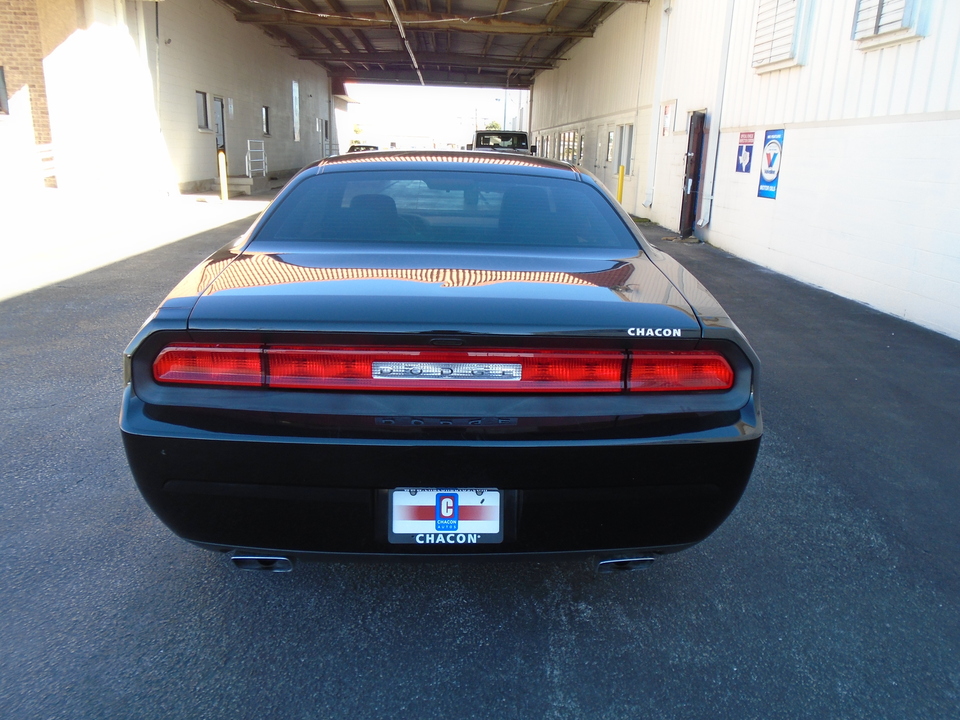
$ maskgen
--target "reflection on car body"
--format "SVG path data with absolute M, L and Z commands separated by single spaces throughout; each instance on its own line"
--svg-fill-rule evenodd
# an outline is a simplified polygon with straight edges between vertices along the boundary
M 579 168 L 529 156 L 411 151 L 336 156 L 312 165 L 295 177 L 247 233 L 200 264 L 170 294 L 128 346 L 121 429 L 133 475 L 148 504 L 173 531 L 196 544 L 263 557 L 586 554 L 613 560 L 680 550 L 704 539 L 731 513 L 749 478 L 761 438 L 757 360 L 750 346 L 706 289 L 678 264 L 652 247 L 597 181 Z

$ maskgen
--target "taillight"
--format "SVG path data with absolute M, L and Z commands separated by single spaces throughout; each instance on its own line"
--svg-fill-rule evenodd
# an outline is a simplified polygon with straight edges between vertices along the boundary
M 726 359 L 720 354 L 714 351 L 669 352 L 653 352 L 633 351 L 632 355 L 627 388 L 632 391 L 690 391 L 723 390 L 729 389 L 733 385 L 734 373 Z
M 154 378 L 159 382 L 245 386 L 258 386 L 263 384 L 263 377 L 260 345 L 181 344 L 168 346 L 161 351 L 153 365 Z
M 327 389 L 434 391 L 541 392 L 616 392 L 622 390 L 623 351 L 602 351 L 467 349 L 455 351 L 408 348 L 316 348 L 271 346 L 266 348 L 268 386 Z
M 375 347 L 332 347 L 269 345 L 235 345 L 180 343 L 163 348 L 154 363 L 153 374 L 157 382 L 285 388 L 376 391 L 583 393 L 587 392 L 727 390 L 733 385 L 734 372 L 725 358 L 715 351 L 659 352 L 600 350 L 527 349 L 436 349 Z

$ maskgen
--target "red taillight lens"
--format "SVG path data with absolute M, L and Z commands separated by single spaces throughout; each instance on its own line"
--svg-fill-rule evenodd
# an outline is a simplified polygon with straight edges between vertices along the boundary
M 296 387 L 300 388 L 429 391 L 544 392 L 616 392 L 621 390 L 624 353 L 619 351 L 509 350 L 476 350 L 446 351 L 425 349 L 355 348 L 315 348 L 272 346 L 267 348 L 267 384 L 272 387 Z
M 228 345 L 180 344 L 166 347 L 160 352 L 153 365 L 154 378 L 159 382 L 246 386 L 258 386 L 263 383 L 260 345 Z
M 636 392 L 682 392 L 730 389 L 735 375 L 729 363 L 720 353 L 712 351 L 665 352 L 532 349 L 470 349 L 442 350 L 410 348 L 233 345 L 182 343 L 168 346 L 160 352 L 152 368 L 157 382 L 286 388 L 381 391 L 516 392 L 549 393 L 619 392 L 625 389 Z M 624 366 L 629 358 L 630 368 L 624 389 Z
M 673 352 L 643 352 L 637 351 L 632 354 L 628 385 L 630 391 L 687 391 L 726 390 L 733 386 L 734 373 L 727 360 L 719 353 L 711 351 Z

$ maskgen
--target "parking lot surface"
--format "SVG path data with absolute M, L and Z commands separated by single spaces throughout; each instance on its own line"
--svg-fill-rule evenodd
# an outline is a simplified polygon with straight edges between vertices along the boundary
M 246 228 L 241 220 L 0 302 L 0 383 L 4 412 L 0 443 L 0 710 L 2 718 L 697 718 L 951 718 L 960 708 L 960 343 L 744 262 L 706 245 L 665 242 L 661 228 L 643 226 L 657 245 L 689 267 L 735 318 L 763 361 L 765 439 L 751 484 L 733 516 L 707 541 L 639 573 L 596 576 L 581 562 L 299 564 L 290 575 L 238 572 L 217 555 L 190 546 L 164 528 L 139 498 L 125 463 L 117 423 L 121 384 L 121 350 L 159 300 L 195 263 Z

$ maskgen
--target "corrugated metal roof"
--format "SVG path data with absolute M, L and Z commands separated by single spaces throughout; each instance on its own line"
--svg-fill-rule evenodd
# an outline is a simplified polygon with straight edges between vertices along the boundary
M 545 2 L 513 0 L 381 0 L 217 0 L 233 12 L 237 22 L 256 25 L 269 36 L 291 50 L 298 58 L 322 65 L 338 82 L 366 82 L 529 88 L 537 72 L 558 66 L 567 50 L 582 39 L 592 37 L 597 27 L 625 2 L 644 2 L 648 0 L 618 0 L 610 3 L 597 0 L 554 0 Z

